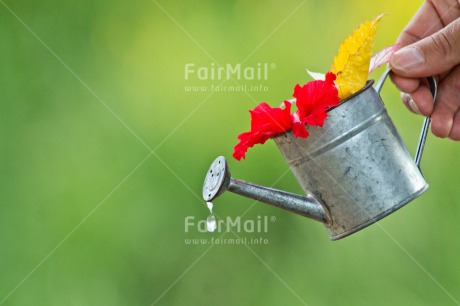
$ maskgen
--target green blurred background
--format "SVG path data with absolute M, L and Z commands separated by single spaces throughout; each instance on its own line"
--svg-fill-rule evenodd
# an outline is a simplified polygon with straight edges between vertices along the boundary
M 245 220 L 260 216 L 277 217 L 269 223 L 269 233 L 239 233 L 240 237 L 266 239 L 267 245 L 186 245 L 185 238 L 220 238 L 222 233 L 200 233 L 194 227 L 186 234 L 183 222 L 188 215 L 202 221 L 209 215 L 200 197 L 205 171 L 216 156 L 225 154 L 235 177 L 293 192 L 302 192 L 272 141 L 248 151 L 247 160 L 238 163 L 230 157 L 238 134 L 249 128 L 248 110 L 263 100 L 274 106 L 291 95 L 294 84 L 309 81 L 304 69 L 326 72 L 341 41 L 362 22 L 381 13 L 388 13 L 379 26 L 375 50 L 391 45 L 422 1 L 331 1 L 137 1 L 100 1 L 0 1 L 0 64 L 1 70 L 0 171 L 0 305 L 247 305 L 456 305 L 460 300 L 459 236 L 459 144 L 429 136 L 422 166 L 430 187 L 424 195 L 403 209 L 363 231 L 338 242 L 331 242 L 321 224 L 227 193 L 214 202 L 219 218 L 243 216 Z M 215 80 L 184 79 L 184 66 L 189 63 L 208 68 L 212 64 L 233 65 L 243 62 L 243 67 L 270 63 L 268 80 L 239 80 L 241 85 L 263 85 L 267 90 L 256 92 L 186 92 L 185 85 L 212 86 L 220 83 Z M 422 120 L 404 109 L 394 86 L 388 83 L 381 96 L 409 148 L 415 148 Z M 221 238 L 235 238 L 231 232 Z M 236 85 L 232 80 L 223 85 Z

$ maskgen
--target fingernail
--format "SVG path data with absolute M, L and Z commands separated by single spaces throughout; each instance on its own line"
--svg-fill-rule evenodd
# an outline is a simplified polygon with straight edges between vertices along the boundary
M 402 91 L 400 95 L 402 100 L 405 105 L 409 105 L 408 104 L 411 99 L 411 98 L 410 94 L 403 92 Z
M 417 106 L 413 100 L 410 94 L 403 92 L 402 91 L 400 95 L 403 102 L 407 107 L 411 109 L 414 113 L 421 114 Z
M 424 56 L 419 49 L 413 47 L 409 47 L 400 50 L 395 53 L 392 58 L 391 63 L 392 68 L 403 71 L 408 72 L 424 64 L 425 60 Z
M 421 114 L 421 113 L 418 108 L 416 104 L 415 103 L 411 97 L 408 103 L 409 106 L 415 113 L 420 114 Z

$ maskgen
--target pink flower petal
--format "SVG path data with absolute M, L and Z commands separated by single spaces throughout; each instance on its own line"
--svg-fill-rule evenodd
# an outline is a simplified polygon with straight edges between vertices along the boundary
M 392 55 L 396 52 L 400 45 L 396 44 L 395 45 L 389 46 L 383 49 L 378 52 L 373 56 L 372 57 L 370 61 L 369 72 L 370 73 L 382 65 L 389 62 L 390 59 Z

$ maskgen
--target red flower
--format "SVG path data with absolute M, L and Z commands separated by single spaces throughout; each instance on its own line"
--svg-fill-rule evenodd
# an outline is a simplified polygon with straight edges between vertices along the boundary
M 325 81 L 320 80 L 312 81 L 301 87 L 298 83 L 294 89 L 293 95 L 296 99 L 296 105 L 298 109 L 294 115 L 294 124 L 293 131 L 295 136 L 302 136 L 306 133 L 304 125 L 318 126 L 322 127 L 327 116 L 327 110 L 331 107 L 339 104 L 338 91 L 334 84 L 334 81 L 336 77 L 332 72 L 327 72 Z
M 285 108 L 272 108 L 265 102 L 261 103 L 252 110 L 250 110 L 251 118 L 251 130 L 238 136 L 239 142 L 234 148 L 233 157 L 239 161 L 244 158 L 248 149 L 256 144 L 263 144 L 270 138 L 283 133 L 291 129 L 295 137 L 307 138 L 309 136 L 305 125 L 318 126 L 322 127 L 327 116 L 327 110 L 331 107 L 339 104 L 338 91 L 334 84 L 336 76 L 330 72 L 326 74 L 326 81 L 319 80 L 310 82 L 301 87 L 297 83 L 293 95 L 296 99 L 297 112 L 291 116 L 291 102 L 284 101 Z
M 256 144 L 262 144 L 271 137 L 278 135 L 292 128 L 293 121 L 290 113 L 291 103 L 287 101 L 284 101 L 285 107 L 284 109 L 278 108 L 271 108 L 267 103 L 263 102 L 258 105 L 252 110 L 249 111 L 251 116 L 251 131 L 240 134 L 237 138 L 241 141 L 234 147 L 233 157 L 238 160 L 244 159 L 248 149 Z

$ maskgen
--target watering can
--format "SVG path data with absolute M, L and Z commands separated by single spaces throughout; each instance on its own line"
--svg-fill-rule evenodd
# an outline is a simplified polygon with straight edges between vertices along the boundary
M 281 208 L 323 223 L 332 241 L 340 239 L 356 232 L 374 223 L 392 213 L 421 195 L 428 187 L 420 168 L 420 162 L 431 118 L 425 118 L 414 160 L 410 155 L 404 143 L 387 112 L 380 97 L 380 91 L 391 70 L 387 69 L 373 88 L 374 80 L 369 80 L 363 89 L 328 111 L 328 117 L 323 127 L 309 127 L 309 139 L 295 138 L 291 130 L 273 138 L 286 161 L 306 195 L 303 196 L 258 185 L 232 178 L 225 158 L 221 156 L 214 160 L 206 175 L 203 187 L 203 197 L 205 201 L 211 201 L 227 190 L 240 195 Z M 436 80 L 431 76 L 428 81 L 434 100 L 436 99 L 437 87 Z

